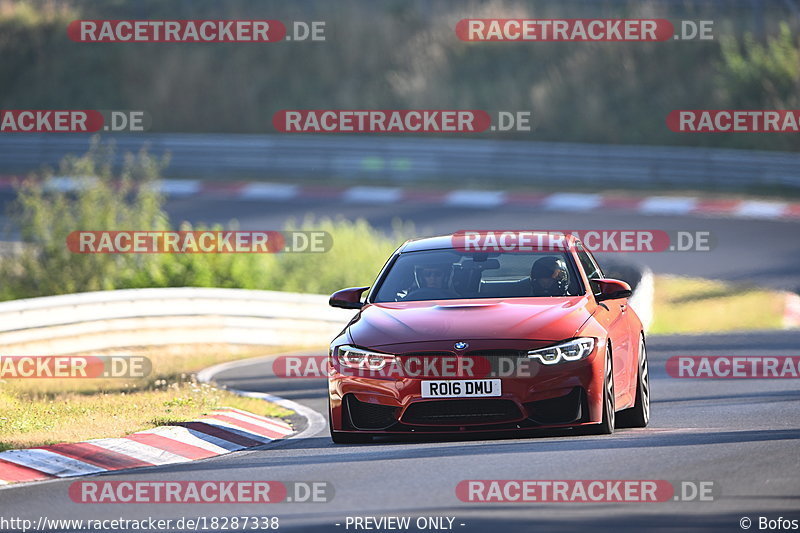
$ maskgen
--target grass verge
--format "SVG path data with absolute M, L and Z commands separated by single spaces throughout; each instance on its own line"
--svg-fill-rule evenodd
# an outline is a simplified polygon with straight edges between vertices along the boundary
M 116 350 L 112 353 L 144 355 L 151 359 L 153 370 L 149 376 L 139 379 L 17 379 L 0 381 L 0 450 L 48 445 L 63 442 L 74 442 L 96 438 L 117 437 L 157 426 L 195 419 L 219 407 L 234 407 L 265 416 L 287 417 L 293 412 L 260 399 L 242 397 L 206 384 L 197 383 L 192 373 L 214 364 L 287 350 L 253 346 L 237 347 L 221 345 L 217 346 L 186 346 Z
M 654 319 L 650 334 L 697 334 L 736 331 L 781 329 L 784 303 L 784 296 L 781 292 L 705 279 L 660 275 L 655 277 Z
M 234 407 L 267 416 L 283 417 L 289 415 L 291 411 L 259 399 L 241 397 L 205 384 L 175 382 L 160 388 L 132 393 L 109 393 L 87 394 L 68 393 L 30 398 L 6 391 L 0 391 L 0 450 L 31 447 L 66 442 L 74 442 L 97 438 L 118 437 L 157 426 L 196 419 L 218 407 Z

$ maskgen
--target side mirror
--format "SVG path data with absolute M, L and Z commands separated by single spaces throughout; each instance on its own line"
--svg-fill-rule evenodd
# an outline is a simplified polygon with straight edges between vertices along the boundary
M 623 281 L 612 279 L 596 279 L 591 281 L 599 287 L 600 294 L 595 296 L 597 302 L 616 299 L 627 298 L 631 296 L 632 292 L 630 285 Z
M 358 287 L 343 289 L 332 294 L 329 300 L 329 306 L 347 309 L 360 309 L 364 305 L 361 301 L 361 296 L 363 292 L 369 288 L 368 286 L 366 287 Z

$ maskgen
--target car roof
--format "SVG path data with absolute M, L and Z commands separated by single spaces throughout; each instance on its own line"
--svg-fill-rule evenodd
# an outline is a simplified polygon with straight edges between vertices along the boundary
M 450 234 L 407 240 L 398 250 L 399 253 L 444 249 L 454 249 L 453 240 L 454 235 L 462 235 L 466 232 L 459 232 L 456 234 Z M 533 235 L 547 235 L 555 237 L 565 235 L 560 232 L 551 232 L 528 230 L 477 230 L 473 232 L 471 231 L 465 233 L 474 233 L 487 234 L 492 233 L 496 236 L 505 233 L 523 233 Z M 568 250 L 568 245 L 577 241 L 574 235 L 566 234 L 566 239 L 562 241 L 564 250 Z

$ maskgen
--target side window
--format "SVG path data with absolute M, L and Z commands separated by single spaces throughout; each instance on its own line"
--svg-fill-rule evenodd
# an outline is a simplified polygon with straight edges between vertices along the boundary
M 599 279 L 603 277 L 603 273 L 590 254 L 585 249 L 580 241 L 576 241 L 575 246 L 578 257 L 587 276 L 590 282 L 595 279 Z M 591 283 L 593 293 L 598 294 L 599 290 L 595 283 Z

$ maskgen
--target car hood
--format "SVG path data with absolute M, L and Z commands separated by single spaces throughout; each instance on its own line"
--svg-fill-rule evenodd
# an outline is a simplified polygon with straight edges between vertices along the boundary
M 352 341 L 358 346 L 371 347 L 400 343 L 451 340 L 503 339 L 560 340 L 573 337 L 590 316 L 589 299 L 585 297 L 492 299 L 480 300 L 460 300 L 383 303 L 367 305 L 350 325 L 349 330 Z

